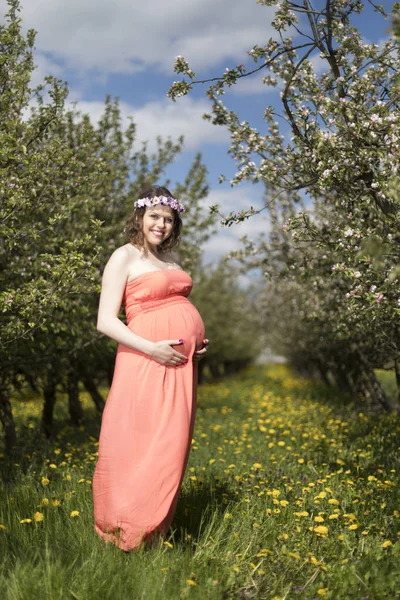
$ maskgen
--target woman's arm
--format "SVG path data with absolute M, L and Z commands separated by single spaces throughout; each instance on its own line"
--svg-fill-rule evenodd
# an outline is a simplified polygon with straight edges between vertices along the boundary
M 129 260 L 131 260 L 128 251 L 125 247 L 119 247 L 111 256 L 104 270 L 102 280 L 102 286 L 99 304 L 97 323 L 97 330 L 118 342 L 130 348 L 144 353 L 150 356 L 152 347 L 152 343 L 145 339 L 133 333 L 118 317 L 120 310 L 124 291 L 128 275 Z
M 111 256 L 104 270 L 102 280 L 102 286 L 99 304 L 97 324 L 97 330 L 118 342 L 132 349 L 148 355 L 161 364 L 169 366 L 178 366 L 186 361 L 186 357 L 174 349 L 171 345 L 180 344 L 180 340 L 165 340 L 158 342 L 153 342 L 134 333 L 118 318 L 129 270 L 129 265 L 132 259 L 127 248 L 119 247 Z

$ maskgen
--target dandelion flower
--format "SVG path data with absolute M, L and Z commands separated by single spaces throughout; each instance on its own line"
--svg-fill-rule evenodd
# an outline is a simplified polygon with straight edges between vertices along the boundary
M 387 540 L 383 542 L 381 546 L 383 548 L 388 548 L 392 546 L 393 545 L 391 541 L 389 540 Z
M 33 515 L 35 522 L 40 522 L 44 520 L 44 514 L 38 511 Z
M 328 527 L 321 525 L 318 526 L 313 528 L 316 534 L 323 537 L 328 535 L 329 529 L 328 531 Z
M 185 581 L 187 582 L 186 583 L 191 586 L 196 586 L 197 584 L 193 579 L 189 579 Z
M 73 510 L 72 512 L 71 510 L 70 517 L 74 518 L 79 516 L 80 515 L 80 511 L 76 510 Z
M 31 523 L 32 521 L 31 519 L 27 518 L 28 519 L 24 519 L 20 520 L 20 523 L 23 524 L 27 523 Z
M 44 486 L 47 486 L 50 482 L 50 481 L 47 477 L 43 477 L 41 480 L 41 484 Z

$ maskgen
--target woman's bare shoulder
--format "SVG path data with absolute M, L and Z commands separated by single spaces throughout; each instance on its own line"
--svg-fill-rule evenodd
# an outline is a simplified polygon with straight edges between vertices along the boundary
M 127 262 L 140 258 L 141 254 L 140 250 L 136 247 L 131 244 L 132 243 L 128 243 L 115 249 L 110 258 L 115 258 L 116 261 Z

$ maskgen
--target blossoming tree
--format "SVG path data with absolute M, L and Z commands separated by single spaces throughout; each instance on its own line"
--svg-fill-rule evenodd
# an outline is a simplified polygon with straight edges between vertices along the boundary
M 333 374 L 336 381 L 355 391 L 362 391 L 381 404 L 388 405 L 372 370 L 378 366 L 395 367 L 400 383 L 400 212 L 400 200 L 396 184 L 400 155 L 400 94 L 398 75 L 400 71 L 398 40 L 390 38 L 380 45 L 366 42 L 357 27 L 357 17 L 368 6 L 378 20 L 388 18 L 383 8 L 371 1 L 364 3 L 357 0 L 328 0 L 324 3 L 260 0 L 260 4 L 276 8 L 272 25 L 276 33 L 264 46 L 256 45 L 248 53 L 256 65 L 250 68 L 240 64 L 211 79 L 198 79 L 183 56 L 177 57 L 174 70 L 186 77 L 171 86 L 168 93 L 173 100 L 188 93 L 197 84 L 209 84 L 207 94 L 212 103 L 211 112 L 204 116 L 215 125 L 228 127 L 231 137 L 230 153 L 238 167 L 231 184 L 236 185 L 243 181 L 262 182 L 266 185 L 266 205 L 271 211 L 273 230 L 268 241 L 256 245 L 249 242 L 243 254 L 249 263 L 267 266 L 269 306 L 283 303 L 288 313 L 283 321 L 276 316 L 275 330 L 288 341 L 287 353 L 299 363 L 318 364 L 321 372 Z M 280 88 L 280 106 L 266 106 L 263 116 L 265 127 L 260 131 L 227 107 L 220 98 L 243 78 L 261 75 L 266 89 L 271 86 Z M 246 211 L 230 215 L 222 222 L 229 224 L 257 217 L 251 207 Z M 300 201 L 307 207 L 299 212 Z

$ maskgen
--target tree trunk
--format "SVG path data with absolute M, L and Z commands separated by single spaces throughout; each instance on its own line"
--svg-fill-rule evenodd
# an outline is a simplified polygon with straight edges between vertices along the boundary
M 210 364 L 209 362 L 209 367 L 212 377 L 212 378 L 216 380 L 220 378 L 220 371 L 218 363 L 212 362 Z
M 374 372 L 372 368 L 366 368 L 365 373 L 368 380 L 371 398 L 372 401 L 375 406 L 389 410 L 391 409 L 390 403 L 389 403 L 386 395 Z
M 386 410 L 391 410 L 391 407 L 386 395 L 377 378 L 373 369 L 369 364 L 362 354 L 359 354 L 360 362 L 363 368 L 367 386 L 370 394 L 371 400 L 375 407 L 383 408 Z
M 205 367 L 207 363 L 203 360 L 198 362 L 198 384 L 200 384 L 204 383 L 204 367 Z
M 0 388 L 0 420 L 2 424 L 4 433 L 4 438 L 5 448 L 6 452 L 11 452 L 12 448 L 17 444 L 17 437 L 11 408 L 11 404 L 7 388 Z
M 396 359 L 395 360 L 395 367 L 396 381 L 398 393 L 397 398 L 397 403 L 400 408 L 400 360 Z
M 339 389 L 344 393 L 352 393 L 352 388 L 349 381 L 346 371 L 342 364 L 336 363 L 331 369 L 332 374 Z
M 78 425 L 82 422 L 84 415 L 81 403 L 79 397 L 79 381 L 77 377 L 76 370 L 74 369 L 68 373 L 67 381 L 68 403 L 69 409 L 69 413 L 71 420 L 73 424 Z
M 85 374 L 85 375 L 80 376 L 85 388 L 90 395 L 95 405 L 97 410 L 102 413 L 104 409 L 105 403 L 103 398 L 98 390 L 93 378 Z
M 46 380 L 43 391 L 44 401 L 42 417 L 41 429 L 49 439 L 53 434 L 54 420 L 53 421 L 54 413 L 54 408 L 56 401 L 56 384 L 55 373 L 53 367 L 50 367 L 46 375 Z

